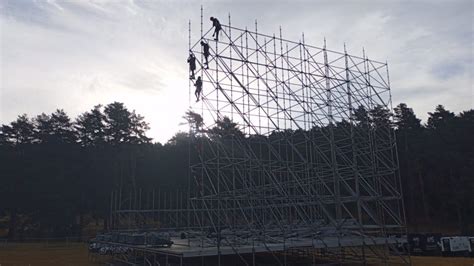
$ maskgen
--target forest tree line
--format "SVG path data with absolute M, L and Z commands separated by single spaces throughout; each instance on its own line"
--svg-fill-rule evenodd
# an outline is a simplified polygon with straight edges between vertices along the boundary
M 10 239 L 26 237 L 47 237 L 81 235 L 84 225 L 101 220 L 106 226 L 111 191 L 123 187 L 141 187 L 172 191 L 188 186 L 188 157 L 190 137 L 188 133 L 178 133 L 163 145 L 146 136 L 149 126 L 143 116 L 127 109 L 123 103 L 114 102 L 105 106 L 99 105 L 72 120 L 63 110 L 57 110 L 51 114 L 43 114 L 30 118 L 26 115 L 21 115 L 13 122 L 0 126 L 0 230 L 3 226 Z M 402 183 L 407 220 L 409 226 L 435 225 L 439 227 L 455 227 L 463 233 L 468 233 L 474 223 L 474 109 L 456 114 L 439 105 L 429 115 L 427 122 L 423 123 L 406 104 L 400 103 L 393 111 L 393 124 L 389 119 L 389 111 L 357 109 L 356 115 L 367 116 L 389 123 L 396 133 Z M 210 133 L 218 134 L 223 131 L 233 131 L 242 135 L 236 124 L 227 119 L 219 123 Z M 187 113 L 186 119 L 197 126 L 203 122 Z

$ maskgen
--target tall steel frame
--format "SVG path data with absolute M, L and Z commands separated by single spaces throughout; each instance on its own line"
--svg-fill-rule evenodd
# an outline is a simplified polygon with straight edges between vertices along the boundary
M 314 246 L 314 242 L 323 243 L 338 260 L 350 253 L 353 260 L 365 262 L 374 259 L 387 263 L 392 262 L 409 263 L 409 258 L 398 256 L 396 245 L 390 235 L 405 235 L 405 222 L 395 137 L 391 124 L 391 99 L 388 64 L 369 59 L 365 52 L 360 56 L 348 54 L 346 48 L 341 52 L 328 50 L 325 40 L 322 48 L 305 43 L 304 34 L 298 42 L 283 38 L 281 27 L 278 35 L 258 33 L 258 24 L 252 29 L 231 26 L 230 14 L 217 42 L 211 36 L 211 28 L 204 33 L 202 9 L 200 37 L 191 45 L 191 23 L 189 30 L 189 51 L 197 57 L 197 74 L 203 78 L 203 95 L 199 102 L 195 102 L 190 81 L 190 109 L 203 118 L 203 125 L 189 127 L 194 140 L 191 148 L 198 156 L 190 162 L 190 176 L 191 180 L 189 226 L 209 234 L 200 234 L 209 247 L 216 247 L 220 263 L 221 249 L 230 248 L 239 254 L 242 247 L 251 246 L 253 251 L 259 247 L 272 252 L 272 245 L 283 245 L 275 259 L 278 263 L 286 264 L 286 255 L 291 249 Z M 210 43 L 209 69 L 205 67 L 200 41 Z M 354 245 L 341 244 L 347 240 Z
M 105 243 L 111 246 L 125 246 L 133 251 L 126 254 L 116 254 L 117 260 L 143 264 L 213 265 L 315 265 L 319 262 L 335 261 L 356 263 L 409 264 L 410 260 L 404 251 L 406 230 L 395 137 L 392 127 L 390 83 L 387 63 L 369 60 L 364 50 L 361 56 L 352 55 L 327 49 L 325 40 L 322 47 L 306 44 L 303 34 L 298 42 L 285 39 L 280 28 L 278 35 L 259 34 L 257 21 L 252 30 L 233 27 L 229 16 L 217 42 L 211 38 L 211 29 L 204 31 L 202 7 L 199 37 L 193 39 L 189 22 L 189 50 L 197 59 L 196 76 L 201 76 L 204 84 L 202 97 L 196 103 L 192 92 L 194 80 L 190 80 L 189 85 L 189 185 L 187 193 L 181 190 L 174 193 L 169 191 L 115 190 L 111 193 L 110 231 L 118 233 L 168 232 L 174 244 L 169 248 L 151 247 L 145 244 Z M 201 40 L 210 44 L 209 68 L 205 68 Z

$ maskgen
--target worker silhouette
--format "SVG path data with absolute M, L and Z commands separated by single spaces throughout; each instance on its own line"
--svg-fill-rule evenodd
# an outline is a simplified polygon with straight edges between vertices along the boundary
M 213 17 L 210 17 L 210 20 L 213 22 L 212 27 L 215 27 L 214 32 L 212 36 L 214 37 L 215 35 L 215 40 L 218 41 L 219 36 L 219 32 L 222 28 L 220 23 L 218 19 Z
M 194 79 L 195 78 L 194 76 L 194 72 L 196 68 L 196 59 L 194 55 L 195 54 L 190 53 L 189 57 L 188 57 L 187 61 L 189 64 L 189 68 L 191 72 L 190 79 Z
M 206 69 L 209 69 L 208 62 L 208 58 L 210 54 L 209 49 L 209 44 L 203 41 L 200 42 L 200 43 L 203 49 L 203 54 L 205 58 L 205 61 Z
M 202 89 L 202 80 L 200 76 L 199 75 L 194 85 L 196 88 L 195 90 L 196 102 L 200 102 L 199 101 L 201 95 Z

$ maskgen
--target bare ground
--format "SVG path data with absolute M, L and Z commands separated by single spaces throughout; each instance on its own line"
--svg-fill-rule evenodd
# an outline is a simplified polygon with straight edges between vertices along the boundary
M 0 266 L 15 266 L 58 265 L 66 265 L 70 266 L 77 265 L 105 265 L 107 258 L 99 256 L 89 256 L 87 245 L 83 243 L 71 243 L 67 244 L 61 243 L 52 244 L 36 243 L 22 243 L 20 244 L 10 244 L 4 245 L 0 244 Z M 412 256 L 411 261 L 414 266 L 474 266 L 474 258 L 450 257 L 434 257 Z

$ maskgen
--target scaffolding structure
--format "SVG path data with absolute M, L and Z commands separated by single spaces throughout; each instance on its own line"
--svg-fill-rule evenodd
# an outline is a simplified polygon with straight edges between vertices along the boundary
M 193 185 L 190 203 L 192 210 L 190 223 L 216 237 L 210 245 L 216 247 L 218 257 L 225 246 L 239 254 L 239 247 L 251 246 L 254 251 L 258 247 L 265 251 L 271 250 L 268 246 L 280 244 L 284 253 L 297 247 L 314 247 L 314 241 L 336 241 L 327 245 L 338 260 L 350 253 L 355 261 L 379 260 L 384 263 L 393 262 L 394 256 L 402 263 L 409 263 L 409 258 L 397 256 L 396 243 L 388 236 L 405 234 L 405 222 L 395 137 L 391 124 L 391 95 L 387 63 L 369 60 L 365 53 L 359 56 L 327 49 L 325 40 L 322 48 L 306 44 L 303 34 L 300 41 L 283 39 L 281 27 L 278 36 L 259 33 L 257 21 L 253 30 L 233 27 L 229 16 L 228 25 L 222 25 L 219 42 L 211 37 L 212 29 L 204 33 L 201 13 L 201 36 L 192 46 L 190 26 L 190 51 L 197 59 L 197 73 L 204 82 L 202 99 L 195 104 L 190 81 L 190 108 L 202 118 L 202 124 L 190 125 L 190 135 L 195 137 L 193 147 L 199 158 L 190 164 Z M 207 68 L 200 41 L 208 43 L 210 47 L 209 63 Z M 358 239 L 357 245 L 351 245 L 351 251 L 341 245 L 344 239 Z M 286 264 L 284 257 L 275 257 L 277 263 Z
M 112 191 L 110 197 L 110 212 L 108 224 L 111 231 L 139 231 L 143 232 L 147 231 L 166 230 L 175 230 L 181 228 L 187 228 L 187 215 L 189 211 L 187 204 L 188 198 L 186 190 L 180 190 L 172 191 L 163 189 L 145 191 L 144 189 L 137 189 L 125 190 L 121 188 Z
M 204 32 L 202 7 L 200 37 L 193 39 L 189 22 L 189 53 L 195 55 L 197 68 L 195 72 L 203 80 L 203 93 L 196 103 L 194 96 L 194 79 L 189 81 L 189 191 L 164 194 L 152 192 L 144 195 L 139 191 L 127 192 L 115 191 L 111 194 L 111 231 L 166 231 L 171 233 L 174 244 L 171 248 L 154 248 L 123 244 L 134 251 L 126 256 L 120 255 L 121 261 L 140 263 L 155 265 L 239 265 L 315 265 L 319 262 L 347 262 L 364 265 L 368 263 L 395 264 L 410 264 L 409 256 L 404 253 L 406 229 L 395 137 L 392 127 L 392 108 L 388 67 L 387 63 L 368 59 L 364 51 L 361 56 L 351 55 L 346 50 L 339 52 L 327 49 L 326 40 L 321 48 L 307 44 L 303 34 L 298 42 L 285 39 L 280 28 L 278 35 L 260 34 L 256 21 L 253 29 L 232 27 L 229 14 L 227 25 L 222 24 L 219 41 L 212 39 L 212 28 Z M 206 66 L 201 41 L 210 45 L 210 55 Z

